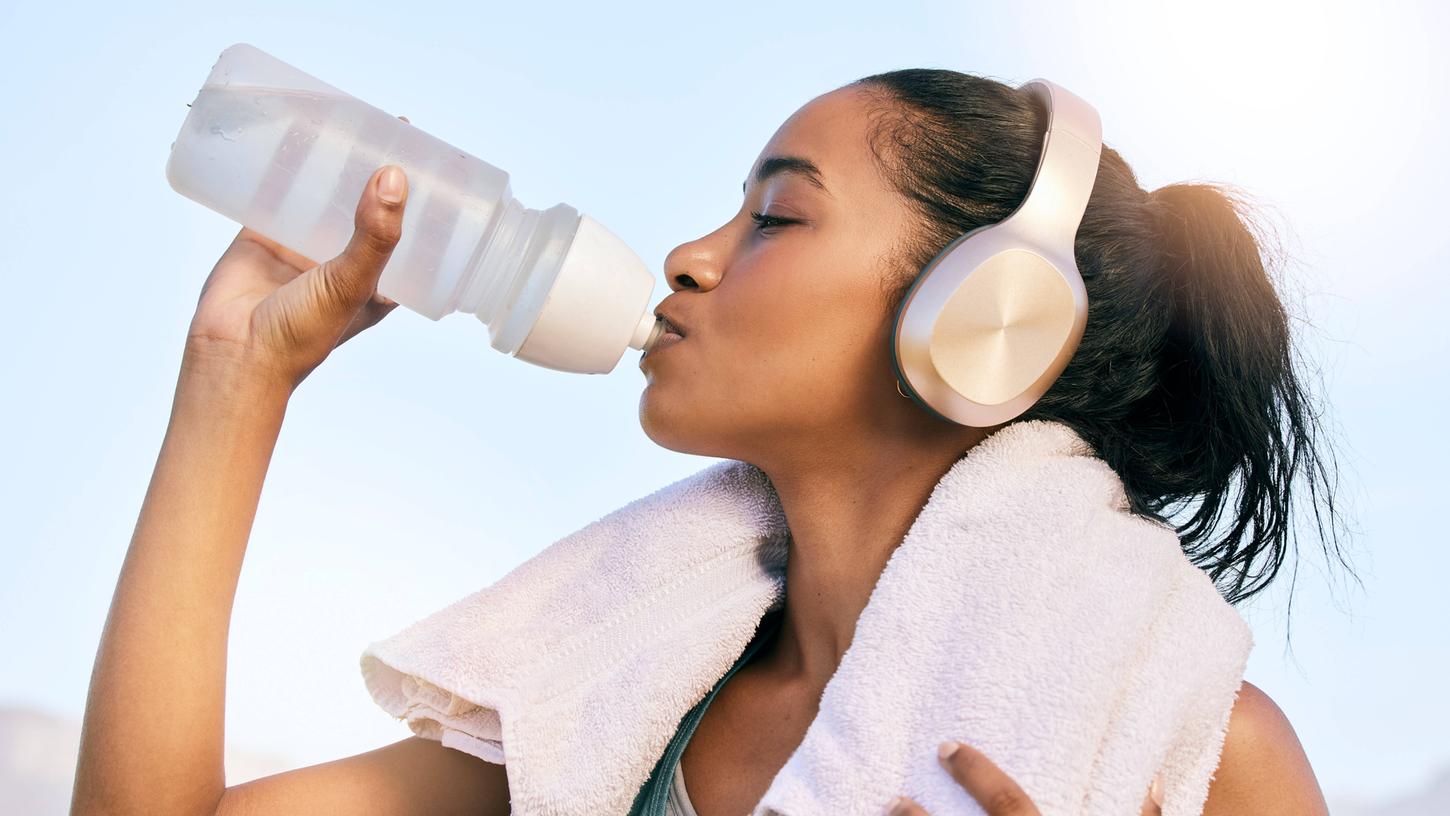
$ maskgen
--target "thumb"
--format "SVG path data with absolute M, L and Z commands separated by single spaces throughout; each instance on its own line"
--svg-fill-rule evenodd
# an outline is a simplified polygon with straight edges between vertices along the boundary
M 342 253 L 320 265 L 315 278 L 322 307 L 345 323 L 371 298 L 382 272 L 401 237 L 403 215 L 407 194 L 407 179 L 402 167 L 387 165 L 376 171 L 366 184 L 355 211 L 354 231 L 348 244 Z

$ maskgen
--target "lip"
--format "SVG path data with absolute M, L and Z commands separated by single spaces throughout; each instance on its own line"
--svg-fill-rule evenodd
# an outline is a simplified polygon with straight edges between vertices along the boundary
M 655 313 L 657 317 L 663 320 L 666 324 L 667 330 L 683 337 L 687 327 L 684 326 L 670 314 L 661 310 Z
M 685 337 L 677 333 L 670 331 L 663 333 L 651 349 L 641 354 L 640 359 L 641 367 L 647 359 L 652 359 L 663 352 L 667 349 L 683 341 Z

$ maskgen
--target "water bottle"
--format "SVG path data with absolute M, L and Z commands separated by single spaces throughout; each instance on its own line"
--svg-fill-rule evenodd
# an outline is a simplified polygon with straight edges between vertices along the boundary
M 543 211 L 527 208 L 513 198 L 508 174 L 408 123 L 316 79 L 250 45 L 241 42 L 224 49 L 192 105 L 168 158 L 166 176 L 174 190 L 318 262 L 339 255 L 351 237 L 356 206 L 368 177 L 380 166 L 393 163 L 404 169 L 410 189 L 400 238 L 381 276 L 377 291 L 433 321 L 455 311 L 474 314 L 488 329 L 493 348 L 546 368 L 581 373 L 611 372 L 627 348 L 649 350 L 664 331 L 648 306 L 655 278 L 636 254 L 602 225 L 563 202 Z

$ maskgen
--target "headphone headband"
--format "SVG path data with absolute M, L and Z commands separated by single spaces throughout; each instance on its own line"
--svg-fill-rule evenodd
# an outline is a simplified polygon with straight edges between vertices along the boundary
M 1065 249 L 1070 258 L 1074 239 L 1087 205 L 1096 178 L 1101 150 L 1101 121 L 1095 110 L 1083 100 L 1055 83 L 1039 78 L 1023 84 L 1020 89 L 1029 91 L 1043 103 L 1048 113 L 1048 124 L 1041 157 L 1028 195 L 1009 219 L 1023 228 L 1023 232 L 1035 236 L 1051 248 L 1060 251 Z
M 1096 179 L 1101 150 L 1101 123 L 1095 110 L 1083 100 L 1047 79 L 1034 79 L 1020 86 L 1044 103 L 1049 116 L 1040 159 L 1025 199 L 1005 220 L 977 228 L 948 243 L 918 274 L 897 312 L 891 340 L 892 359 L 898 374 L 898 391 L 904 383 L 916 401 L 940 417 L 958 424 L 984 428 L 1002 424 L 1030 408 L 1048 389 L 1070 361 L 1086 326 L 1087 294 L 1075 260 L 1075 238 Z

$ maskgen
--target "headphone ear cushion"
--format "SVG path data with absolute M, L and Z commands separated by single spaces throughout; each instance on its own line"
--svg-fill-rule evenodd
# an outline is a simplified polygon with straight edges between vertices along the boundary
M 1076 319 L 1076 300 L 1063 272 L 1040 255 L 1023 249 L 1008 249 L 987 258 L 966 275 L 944 303 L 931 331 L 928 352 L 933 365 L 946 384 L 969 400 L 984 405 L 1002 404 L 1024 393 L 1050 370 L 1071 336 Z

